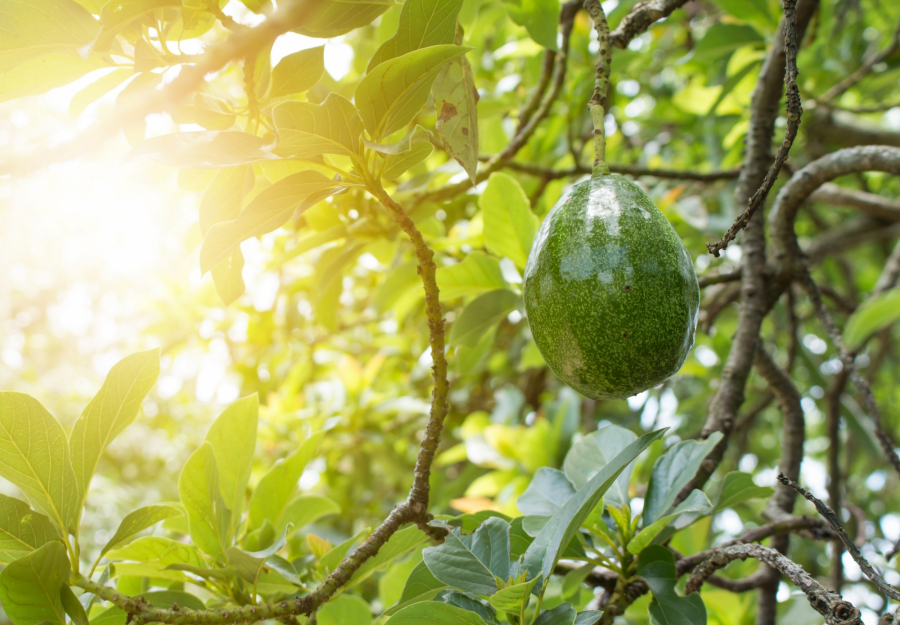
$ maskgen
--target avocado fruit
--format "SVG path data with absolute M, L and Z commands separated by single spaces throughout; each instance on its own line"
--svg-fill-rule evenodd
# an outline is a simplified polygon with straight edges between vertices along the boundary
M 693 346 L 699 307 L 699 288 L 690 255 L 664 215 L 640 187 L 620 175 L 597 175 L 570 188 L 549 212 L 536 235 L 524 273 L 524 302 L 532 335 L 545 361 L 560 379 L 585 396 L 596 399 L 623 399 L 658 385 L 680 369 Z

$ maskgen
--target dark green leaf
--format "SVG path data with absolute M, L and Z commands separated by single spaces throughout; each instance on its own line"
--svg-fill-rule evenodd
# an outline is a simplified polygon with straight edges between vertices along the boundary
M 645 579 L 653 594 L 653 600 L 650 605 L 649 612 L 652 625 L 706 625 L 706 609 L 699 594 L 694 594 L 688 597 L 681 597 L 674 591 L 677 580 L 674 556 L 668 549 L 659 545 L 651 545 L 642 551 L 638 559 L 638 575 Z
M 439 593 L 436 599 L 444 603 L 473 612 L 479 616 L 489 625 L 499 625 L 496 613 L 493 607 L 470 595 L 454 590 L 444 590 Z
M 491 517 L 484 521 L 471 537 L 471 550 L 475 555 L 490 571 L 493 575 L 505 581 L 510 577 L 510 539 L 509 535 L 510 529 L 509 523 L 499 517 Z
M 446 603 L 433 601 L 427 601 L 408 606 L 394 614 L 388 621 L 391 625 L 487 625 L 484 620 L 478 614 Z
M 761 487 L 756 485 L 750 475 L 737 471 L 727 473 L 723 480 L 722 485 L 715 507 L 717 511 L 730 507 L 747 500 L 761 498 L 769 498 L 775 491 L 770 487 Z
M 565 603 L 549 610 L 543 611 L 534 622 L 534 625 L 573 625 L 576 618 L 576 609 L 569 603 Z
M 423 550 L 423 560 L 430 571 L 438 580 L 452 587 L 481 596 L 490 596 L 496 592 L 497 586 L 494 576 L 490 570 L 475 554 L 465 540 L 457 529 L 448 534 L 443 544 Z
M 574 625 L 595 625 L 601 617 L 603 613 L 602 611 L 588 610 L 577 614 Z

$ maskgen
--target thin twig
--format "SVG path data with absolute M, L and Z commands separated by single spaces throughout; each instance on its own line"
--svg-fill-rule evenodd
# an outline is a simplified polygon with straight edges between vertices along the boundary
M 900 46 L 900 24 L 898 24 L 892 36 L 890 43 L 882 50 L 871 57 L 863 63 L 863 65 L 854 72 L 832 87 L 816 100 L 820 102 L 827 104 L 842 94 L 858 82 L 870 72 L 874 66 L 883 61 L 894 53 Z

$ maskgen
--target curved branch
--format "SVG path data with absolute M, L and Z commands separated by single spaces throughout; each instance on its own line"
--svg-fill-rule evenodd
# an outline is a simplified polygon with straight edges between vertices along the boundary
M 622 20 L 617 28 L 611 33 L 610 40 L 614 46 L 623 49 L 636 37 L 644 32 L 656 22 L 667 17 L 677 9 L 684 5 L 689 0 L 652 0 L 638 3 Z

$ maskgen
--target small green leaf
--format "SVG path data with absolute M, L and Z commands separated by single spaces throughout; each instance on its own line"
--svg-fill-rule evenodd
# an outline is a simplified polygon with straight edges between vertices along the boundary
M 411 122 L 426 102 L 432 85 L 444 64 L 465 54 L 470 48 L 452 45 L 439 45 L 413 51 L 382 63 L 369 72 L 357 87 L 355 99 L 367 131 L 374 140 L 378 141 L 402 128 Z
M 240 214 L 236 220 L 217 224 L 210 229 L 202 245 L 200 256 L 201 271 L 205 273 L 228 256 L 242 241 L 274 231 L 288 221 L 295 212 L 304 210 L 328 196 L 338 192 L 343 188 L 341 183 L 333 180 L 316 171 L 309 170 L 297 173 L 280 180 L 257 195 Z
M 560 5 L 559 0 L 503 0 L 504 5 L 512 21 L 521 26 L 525 27 L 532 39 L 543 47 L 554 50 L 557 48 L 557 34 L 560 12 Z
M 660 545 L 651 545 L 642 551 L 638 559 L 638 575 L 644 578 L 653 593 L 653 599 L 649 608 L 651 625 L 705 625 L 707 621 L 706 610 L 701 596 L 695 593 L 687 597 L 681 597 L 674 591 L 677 580 L 674 557 L 671 551 Z
M 342 96 L 332 93 L 319 105 L 306 102 L 285 102 L 274 108 L 273 118 L 278 134 L 278 141 L 274 152 L 281 156 L 302 159 L 309 159 L 325 154 L 333 154 L 347 156 L 355 159 L 359 159 L 359 145 L 364 126 L 356 107 L 348 100 Z
M 478 558 L 471 548 L 471 537 L 465 537 L 460 534 L 459 529 L 454 529 L 445 539 L 443 544 L 423 550 L 423 560 L 435 578 L 451 587 L 482 596 L 491 596 L 497 591 L 497 583 L 489 567 Z
M 180 498 L 189 518 L 191 540 L 204 552 L 222 562 L 226 561 L 225 553 L 228 545 L 228 536 L 230 531 L 231 515 L 221 495 L 215 451 L 209 442 L 205 442 L 189 458 L 182 472 L 178 485 Z
M 737 471 L 727 473 L 723 480 L 722 485 L 715 507 L 716 511 L 731 507 L 746 500 L 770 497 L 775 491 L 770 487 L 761 487 L 756 485 L 750 475 Z
M 499 611 L 514 613 L 518 613 L 523 606 L 527 606 L 531 596 L 531 592 L 540 577 L 536 577 L 529 581 L 509 586 L 498 591 L 491 596 L 489 600 L 492 607 Z
M 682 503 L 675 507 L 668 513 L 651 524 L 645 527 L 627 543 L 627 550 L 635 555 L 639 554 L 673 521 L 681 514 L 703 512 L 708 512 L 712 510 L 712 506 L 705 494 L 701 490 L 694 489 Z
M 534 622 L 534 625 L 574 625 L 576 617 L 576 611 L 571 603 L 564 603 L 553 608 L 542 612 Z
M 307 91 L 321 79 L 324 73 L 324 46 L 302 50 L 284 57 L 272 70 L 272 85 L 269 97 L 278 98 Z
M 461 345 L 469 347 L 475 347 L 481 337 L 490 329 L 515 309 L 518 297 L 515 293 L 507 289 L 500 289 L 482 294 L 467 305 L 452 326 L 449 338 L 450 346 Z
M 843 339 L 846 349 L 853 350 L 862 347 L 867 339 L 874 333 L 893 324 L 900 318 L 900 289 L 892 289 L 869 298 L 848 318 L 844 330 Z
M 579 439 L 567 453 L 564 463 L 564 472 L 576 489 L 581 487 L 623 449 L 637 438 L 630 430 L 616 425 L 609 425 Z M 620 475 L 604 496 L 605 500 L 613 506 L 619 506 L 630 501 L 629 486 L 634 465 L 630 464 Z
M 362 597 L 351 595 L 343 595 L 334 600 L 330 601 L 317 610 L 317 624 L 322 625 L 370 625 L 372 621 L 372 612 L 368 603 Z
M 374 572 L 397 558 L 405 555 L 429 540 L 427 536 L 415 526 L 410 526 L 393 534 L 386 544 L 381 547 L 376 555 L 365 562 L 355 573 L 345 588 L 353 587 L 366 579 Z
M 7 616 L 15 625 L 37 625 L 45 621 L 57 625 L 66 625 L 65 611 L 61 597 L 61 589 L 68 580 L 70 572 L 70 566 L 65 547 L 59 542 L 50 542 L 34 552 L 6 566 L 0 574 L 0 601 Z
M 225 542 L 230 545 L 230 539 L 240 520 L 244 507 L 244 501 L 251 472 L 257 437 L 259 403 L 258 394 L 253 394 L 233 402 L 215 420 L 205 438 L 212 446 L 218 468 L 218 479 L 221 496 L 232 515 L 232 529 Z
M 198 131 L 173 133 L 147 139 L 133 148 L 127 158 L 137 160 L 148 160 L 164 165 L 180 168 L 212 168 L 231 167 L 260 161 L 276 159 L 279 157 L 270 151 L 271 146 L 267 140 L 248 133 L 233 131 Z
M 28 395 L 12 392 L 0 392 L 0 475 L 19 487 L 27 496 L 35 508 L 47 515 L 65 535 L 75 524 L 79 510 L 77 481 L 72 466 L 65 431 L 52 415 L 36 400 Z
M 408 606 L 394 614 L 388 621 L 391 625 L 487 625 L 482 617 L 473 612 L 446 603 L 434 601 L 427 601 Z
M 60 597 L 64 610 L 71 620 L 72 625 L 89 625 L 89 620 L 84 607 L 67 584 L 63 584 L 60 590 Z
M 529 485 L 516 501 L 519 511 L 526 515 L 544 516 L 548 517 L 554 514 L 575 494 L 576 490 L 563 472 L 549 467 L 541 467 L 537 471 Z
M 489 179 L 488 184 L 479 200 L 484 220 L 485 244 L 489 251 L 501 257 L 509 257 L 521 270 L 525 265 L 537 230 L 538 220 L 531 210 L 527 196 L 517 181 L 509 175 L 501 173 L 492 173 Z
M 50 542 L 60 540 L 61 536 L 59 531 L 50 519 L 42 514 L 33 511 L 26 503 L 14 498 L 0 494 L 0 564 L 8 564 L 23 557 Z
M 530 576 L 543 575 L 546 584 L 555 566 L 584 519 L 596 505 L 623 470 L 644 450 L 664 433 L 665 428 L 644 435 L 627 446 L 570 498 L 566 504 L 551 518 L 531 544 L 524 555 L 524 563 Z
M 324 432 L 317 432 L 305 441 L 295 453 L 274 465 L 261 479 L 252 496 L 249 515 L 251 528 L 260 528 L 266 519 L 276 527 L 285 522 L 284 516 L 289 504 L 292 500 L 298 482 L 307 464 L 314 456 L 319 443 L 324 436 Z
M 707 439 L 700 441 L 688 440 L 680 442 L 670 448 L 654 463 L 642 514 L 643 523 L 651 524 L 667 513 L 681 490 L 695 475 L 703 460 L 712 450 L 722 437 L 721 432 L 715 432 Z
M 478 295 L 490 291 L 506 288 L 508 284 L 504 278 L 498 260 L 494 257 L 477 251 L 473 251 L 457 264 L 439 267 L 437 271 L 437 281 L 442 300 L 448 300 L 463 296 Z
M 107 375 L 102 387 L 85 408 L 73 428 L 69 441 L 72 463 L 78 487 L 79 500 L 78 505 L 80 509 L 102 454 L 111 442 L 135 420 L 145 397 L 158 379 L 160 368 L 160 352 L 158 348 L 129 355 L 114 365 Z
M 142 531 L 165 519 L 176 516 L 182 516 L 182 512 L 176 507 L 164 504 L 147 506 L 131 512 L 121 522 L 114 535 L 101 550 L 98 561 L 108 552 L 118 547 Z
M 317 38 L 330 38 L 337 37 L 353 30 L 369 24 L 376 18 L 390 8 L 396 4 L 391 0 L 354 0 L 350 2 L 342 0 L 318 0 L 304 15 L 303 25 L 296 27 L 293 31 L 306 36 Z

